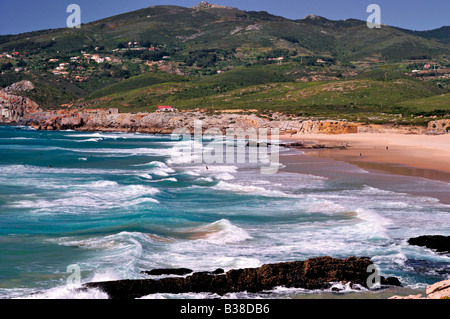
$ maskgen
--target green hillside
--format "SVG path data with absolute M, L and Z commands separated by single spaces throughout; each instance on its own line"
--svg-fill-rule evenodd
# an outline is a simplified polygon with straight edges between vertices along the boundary
M 97 90 L 88 96 L 88 98 L 97 98 L 112 95 L 119 95 L 135 89 L 145 88 L 156 84 L 170 82 L 180 82 L 186 80 L 184 77 L 169 74 L 165 73 L 148 73 L 140 75 L 127 79 L 121 81 Z
M 289 81 L 285 78 L 275 78 L 280 81 L 275 81 L 260 83 L 253 83 L 253 78 L 238 77 L 239 72 L 236 70 L 226 77 L 212 76 L 210 82 L 203 80 L 196 80 L 185 82 L 157 84 L 144 88 L 138 88 L 109 95 L 109 99 L 100 101 L 99 107 L 117 107 L 124 112 L 155 111 L 157 104 L 164 104 L 171 105 L 181 110 L 185 109 L 204 108 L 211 110 L 248 109 L 256 110 L 260 113 L 271 113 L 276 111 L 290 114 L 323 118 L 331 117 L 370 122 L 400 120 L 393 115 L 404 114 L 400 122 L 408 121 L 422 123 L 424 117 L 416 117 L 424 112 L 429 116 L 440 115 L 442 109 L 450 110 L 448 106 L 448 95 L 440 95 L 441 90 L 432 84 L 406 77 L 397 77 L 393 75 L 380 79 L 371 74 L 367 77 L 362 76 L 344 80 L 322 81 L 313 81 L 301 83 Z M 248 75 L 257 73 L 261 68 L 249 71 L 242 73 Z
M 426 113 L 432 112 L 437 110 L 441 110 L 445 111 L 444 115 L 445 114 L 450 111 L 450 95 L 448 92 L 447 94 L 435 95 L 430 97 L 418 99 L 403 101 L 397 104 L 398 105 L 419 113 L 421 112 Z
M 405 29 L 397 28 L 403 32 L 410 34 L 428 39 L 433 39 L 439 41 L 443 43 L 448 44 L 450 43 L 450 26 L 445 26 L 434 30 L 422 31 L 413 31 Z
M 155 6 L 84 24 L 78 29 L 59 29 L 36 31 L 18 35 L 0 36 L 0 88 L 26 78 L 36 84 L 36 89 L 25 94 L 45 108 L 58 108 L 62 104 L 71 103 L 80 107 L 116 107 L 126 112 L 154 111 L 158 104 L 171 104 L 181 109 L 204 108 L 212 110 L 229 109 L 254 109 L 264 112 L 278 111 L 287 113 L 321 117 L 328 116 L 379 121 L 399 120 L 393 115 L 403 113 L 402 122 L 407 118 L 413 122 L 417 113 L 425 112 L 430 116 L 437 114 L 444 116 L 450 90 L 450 81 L 445 70 L 450 67 L 450 31 L 448 27 L 420 32 L 384 26 L 380 29 L 369 29 L 364 21 L 356 20 L 334 21 L 312 15 L 302 19 L 291 20 L 262 11 L 244 11 L 239 9 L 204 5 L 191 8 L 176 6 Z
M 369 54 L 380 54 L 387 59 L 392 60 L 404 58 L 412 55 L 449 54 L 449 47 L 431 37 L 414 36 L 415 32 L 388 27 L 377 29 L 368 29 L 364 22 L 356 20 L 332 21 L 319 17 L 291 20 L 261 12 L 248 12 L 232 8 L 203 8 L 198 9 L 173 6 L 155 6 L 85 24 L 79 29 L 60 29 L 40 31 L 11 36 L 0 36 L 0 50 L 30 51 L 59 52 L 71 53 L 92 47 L 103 47 L 108 50 L 116 49 L 123 42 L 133 41 L 164 45 L 169 50 L 173 50 L 179 58 L 185 57 L 187 52 L 206 49 L 221 50 L 231 50 L 239 48 L 272 50 L 277 49 L 295 50 L 299 53 L 321 55 L 329 55 L 335 57 L 358 57 Z M 448 28 L 436 32 L 442 38 L 449 33 Z M 396 52 L 411 48 L 413 51 Z M 245 54 L 247 59 L 252 59 Z

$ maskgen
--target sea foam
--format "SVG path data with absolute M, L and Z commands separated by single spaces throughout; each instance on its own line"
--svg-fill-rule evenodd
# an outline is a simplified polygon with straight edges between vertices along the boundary
M 224 244 L 235 243 L 247 240 L 252 238 L 245 230 L 232 224 L 228 219 L 222 219 L 215 222 L 190 229 L 185 230 L 185 233 L 192 234 L 192 239 L 205 241 L 210 243 L 217 244 Z

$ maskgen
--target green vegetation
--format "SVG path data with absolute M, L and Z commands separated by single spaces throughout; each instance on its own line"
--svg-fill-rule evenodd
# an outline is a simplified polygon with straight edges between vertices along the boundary
M 449 113 L 450 111 L 450 93 L 446 93 L 448 94 L 437 95 L 425 98 L 410 100 L 398 103 L 399 106 L 410 109 L 411 111 L 420 112 L 418 111 L 427 112 L 440 111 L 441 115 L 446 112 Z
M 24 79 L 32 81 L 36 88 L 22 94 L 36 101 L 44 109 L 57 108 L 62 104 L 72 103 L 76 107 L 116 107 L 125 112 L 154 111 L 159 104 L 172 105 L 179 109 L 205 108 L 209 110 L 238 109 L 251 109 L 263 113 L 279 112 L 312 117 L 345 119 L 370 123 L 406 123 L 425 124 L 427 119 L 434 117 L 450 117 L 450 79 L 445 71 L 450 65 L 450 29 L 446 27 L 432 31 L 418 32 L 384 26 L 380 29 L 370 29 L 360 20 L 333 21 L 320 17 L 291 20 L 264 12 L 248 12 L 236 9 L 195 9 L 173 6 L 155 6 L 85 24 L 79 29 L 59 29 L 38 31 L 17 35 L 0 36 L 0 88 Z
M 91 98 L 93 99 L 110 95 L 119 95 L 128 91 L 148 87 L 156 84 L 170 82 L 177 82 L 184 81 L 186 77 L 179 76 L 163 73 L 149 73 L 140 75 L 127 79 L 121 81 L 105 87 L 98 90 L 88 96 L 87 98 Z
M 370 123 L 383 123 L 387 122 L 424 124 L 424 118 L 435 116 L 447 116 L 450 112 L 449 94 L 436 96 L 441 90 L 429 83 L 409 78 L 384 77 L 378 79 L 369 73 L 367 78 L 361 77 L 345 80 L 323 81 L 296 83 L 283 78 L 279 81 L 273 81 L 281 75 L 267 72 L 267 67 L 256 66 L 254 70 L 243 69 L 244 76 L 240 76 L 238 71 L 220 74 L 204 79 L 173 83 L 156 84 L 148 87 L 119 92 L 109 95 L 109 100 L 100 102 L 100 106 L 105 107 L 118 106 L 123 112 L 154 111 L 158 104 L 168 104 L 180 109 L 206 108 L 211 110 L 234 109 L 255 109 L 262 113 L 280 112 L 291 114 L 323 118 L 343 118 Z M 267 74 L 274 76 L 269 83 L 264 80 Z M 262 79 L 260 83 L 253 83 L 257 78 Z M 261 75 L 255 78 L 255 74 Z

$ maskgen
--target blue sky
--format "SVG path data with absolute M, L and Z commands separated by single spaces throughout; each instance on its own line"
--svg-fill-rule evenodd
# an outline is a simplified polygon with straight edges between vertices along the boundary
M 372 3 L 380 5 L 382 12 L 381 23 L 416 30 L 429 30 L 450 24 L 450 1 L 446 0 L 309 0 L 210 0 L 211 3 L 226 5 L 239 8 L 248 11 L 266 11 L 270 13 L 292 19 L 302 18 L 309 14 L 315 14 L 334 20 L 352 18 L 366 20 L 369 15 L 366 11 L 367 6 Z M 69 15 L 66 11 L 67 6 L 72 3 L 77 4 L 81 7 L 81 18 L 83 23 L 89 22 L 114 15 L 154 5 L 178 5 L 190 7 L 198 3 L 202 0 L 37 0 L 11 0 L 3 2 L 0 8 L 0 34 L 13 34 L 44 29 L 66 27 L 66 20 Z

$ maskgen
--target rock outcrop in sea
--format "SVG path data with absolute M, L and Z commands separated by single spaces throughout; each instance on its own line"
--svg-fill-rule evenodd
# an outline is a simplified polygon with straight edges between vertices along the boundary
M 407 241 L 410 245 L 423 246 L 437 251 L 438 252 L 445 252 L 450 253 L 450 236 L 434 235 L 424 235 L 426 236 L 422 236 L 411 238 Z
M 287 262 L 272 264 L 266 264 L 260 267 L 230 270 L 222 275 L 220 271 L 210 272 L 197 272 L 185 277 L 173 277 L 158 279 L 121 280 L 104 282 L 95 282 L 84 284 L 84 288 L 96 288 L 105 292 L 113 299 L 130 299 L 156 293 L 187 293 L 191 292 L 198 293 L 204 292 L 222 295 L 235 292 L 260 292 L 274 289 L 275 287 L 282 286 L 290 288 L 319 289 L 326 289 L 331 287 L 333 283 L 349 284 L 353 287 L 368 287 L 368 279 L 371 275 L 370 266 L 373 262 L 367 257 L 339 259 L 326 256 L 308 259 L 304 261 Z M 380 275 L 381 285 L 397 286 L 401 285 L 398 279 L 394 277 L 385 278 Z

